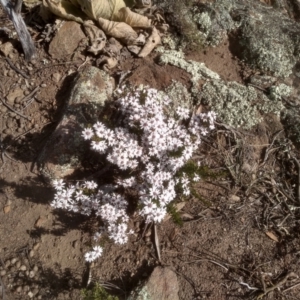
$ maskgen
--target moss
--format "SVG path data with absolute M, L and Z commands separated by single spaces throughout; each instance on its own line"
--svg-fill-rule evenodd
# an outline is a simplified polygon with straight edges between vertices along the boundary
M 109 295 L 103 287 L 98 283 L 97 283 L 90 289 L 83 289 L 82 292 L 83 300 L 116 300 L 120 299 L 118 297 Z

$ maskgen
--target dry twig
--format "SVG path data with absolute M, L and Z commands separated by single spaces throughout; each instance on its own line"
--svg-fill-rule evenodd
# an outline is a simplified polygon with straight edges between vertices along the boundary
M 157 226 L 158 225 L 154 224 L 154 237 L 156 249 L 158 257 L 158 259 L 161 263 L 161 258 L 160 249 L 159 240 L 157 230 Z
M 0 100 L 3 104 L 5 106 L 13 112 L 24 118 L 29 121 L 30 121 L 30 118 L 29 118 L 21 113 L 17 111 L 14 109 L 3 100 L 1 96 L 0 99 Z

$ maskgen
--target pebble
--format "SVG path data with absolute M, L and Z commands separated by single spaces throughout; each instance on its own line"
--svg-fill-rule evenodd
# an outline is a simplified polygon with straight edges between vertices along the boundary
M 34 254 L 34 250 L 32 250 L 29 252 L 29 256 L 32 257 L 33 257 L 35 253 Z
M 3 132 L 8 135 L 11 134 L 12 134 L 12 130 L 8 128 L 6 128 Z
M 22 286 L 18 286 L 16 289 L 16 292 L 21 293 L 22 291 Z
M 25 292 L 29 291 L 30 287 L 27 285 L 25 285 L 23 289 L 24 289 Z
M 17 261 L 16 266 L 18 269 L 20 268 L 21 264 L 21 262 L 19 261 Z
M 7 77 L 13 77 L 15 73 L 13 72 L 15 71 L 10 70 L 7 75 L 9 76 Z
M 9 117 L 13 118 L 17 115 L 13 112 L 9 112 L 8 116 L 9 114 Z
M 17 258 L 13 258 L 12 260 L 11 258 L 11 264 L 13 265 L 19 260 Z
M 33 270 L 29 272 L 29 278 L 33 278 L 35 276 L 35 272 Z
M 35 243 L 33 247 L 33 251 L 34 249 L 35 251 L 39 249 L 40 245 L 40 243 Z
M 24 265 L 22 265 L 19 269 L 22 271 L 26 271 L 27 267 Z
M 32 292 L 35 297 L 38 293 L 40 291 L 38 290 L 40 289 L 36 288 L 35 289 L 34 288 Z
M 43 83 L 44 84 L 41 84 L 42 89 L 43 88 L 47 87 L 47 84 Z
M 15 54 L 12 53 L 8 54 L 8 56 L 11 60 L 12 59 L 14 58 L 14 55 Z
M 34 296 L 32 292 L 30 290 L 27 295 L 30 297 L 28 298 L 33 298 Z
M 9 267 L 11 263 L 10 260 L 7 260 L 5 263 L 5 268 Z
M 0 270 L 0 275 L 3 276 L 7 275 L 6 274 L 6 270 L 2 270 L 1 272 Z
M 10 205 L 6 205 L 3 209 L 4 213 L 6 214 L 10 212 L 11 208 L 11 206 Z
M 34 265 L 33 270 L 35 272 L 39 271 L 38 270 L 38 266 L 36 265 Z
M 0 110 L 3 114 L 4 113 L 8 110 L 7 107 L 3 106 L 1 106 Z

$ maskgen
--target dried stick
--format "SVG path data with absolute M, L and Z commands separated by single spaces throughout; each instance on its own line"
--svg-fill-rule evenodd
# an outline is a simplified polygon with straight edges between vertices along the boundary
M 0 2 L 8 16 L 13 23 L 21 43 L 25 56 L 25 60 L 29 61 L 34 58 L 36 54 L 36 50 L 34 44 L 30 35 L 28 31 L 25 23 L 22 17 L 20 12 L 22 3 L 22 0 L 16 0 L 16 2 L 15 6 L 10 2 L 7 0 L 0 0 Z
M 5 106 L 13 112 L 26 119 L 30 121 L 30 120 L 31 119 L 26 116 L 15 110 L 10 106 L 0 97 L 0 100 L 3 104 Z
M 289 273 L 281 280 L 276 284 L 268 288 L 265 287 L 264 279 L 262 276 L 262 281 L 264 292 L 259 295 L 258 295 L 257 299 L 261 299 L 269 293 L 283 286 L 290 277 L 294 277 L 298 278 L 298 277 L 295 273 L 291 272 L 292 273 Z
M 0 276 L 0 283 L 2 287 L 2 299 L 5 300 L 6 300 L 5 289 L 3 282 Z
M 296 194 L 298 203 L 300 203 L 300 164 L 298 160 L 297 161 L 296 157 L 292 157 L 296 164 L 298 169 L 298 174 L 297 187 Z
M 154 236 L 156 249 L 158 257 L 158 260 L 161 262 L 160 248 L 158 235 L 157 230 L 157 226 L 158 225 L 154 224 Z
M 27 79 L 29 79 L 29 76 L 22 71 L 18 69 L 18 68 L 14 66 L 10 59 L 6 58 L 5 59 L 11 68 L 22 76 Z

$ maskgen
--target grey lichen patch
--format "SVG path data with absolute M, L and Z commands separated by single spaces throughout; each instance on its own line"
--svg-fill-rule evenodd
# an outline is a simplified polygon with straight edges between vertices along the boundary
M 140 287 L 135 289 L 131 295 L 129 296 L 127 300 L 154 300 L 156 299 L 152 299 L 148 291 L 147 286 L 142 286 Z
M 222 42 L 227 36 L 227 33 L 238 27 L 239 23 L 233 20 L 230 14 L 233 9 L 236 8 L 236 1 L 232 0 L 217 0 L 212 3 L 207 3 L 193 8 L 193 20 L 198 26 L 199 31 L 205 46 L 216 46 Z
M 188 90 L 187 87 L 180 82 L 173 80 L 171 84 L 166 88 L 164 92 L 160 92 L 163 98 L 166 96 L 170 98 L 172 101 L 169 107 L 166 108 L 168 116 L 170 116 L 174 117 L 175 115 L 176 110 L 179 106 L 183 108 L 189 109 L 191 111 L 193 107 L 193 99 L 191 94 Z
M 72 104 L 80 103 L 84 102 L 103 106 L 109 95 L 113 94 L 114 85 L 112 80 L 107 73 L 95 67 L 90 67 L 83 72 L 79 74 L 76 80 L 76 84 L 75 85 L 71 96 L 72 100 Z
M 159 49 L 157 50 L 162 53 L 159 60 L 161 64 L 170 64 L 174 66 L 178 67 L 184 70 L 190 74 L 192 83 L 193 84 L 192 89 L 192 94 L 197 94 L 199 89 L 198 84 L 199 79 L 219 79 L 220 77 L 218 74 L 206 67 L 204 63 L 198 62 L 191 60 L 186 60 L 182 51 L 166 50 Z
M 286 86 L 288 85 L 282 83 L 282 84 L 277 85 L 277 86 L 275 85 L 270 88 L 270 98 L 276 101 L 281 100 L 283 96 L 284 97 L 288 97 L 291 94 L 292 90 L 293 89 L 289 86 Z
M 292 108 L 284 111 L 282 115 L 282 120 L 288 137 L 294 142 L 299 145 L 300 143 L 300 118 L 299 111 L 293 108 Z
M 234 82 L 224 83 L 226 82 L 214 80 L 216 81 L 209 82 L 204 85 L 201 93 L 202 97 L 202 102 L 209 105 L 213 111 L 217 113 L 219 119 L 226 124 L 235 127 L 241 127 L 248 129 L 259 123 L 262 119 L 256 107 L 254 102 L 257 98 L 257 93 L 253 87 L 247 87 Z
M 290 75 L 297 60 L 300 58 L 299 53 L 300 40 L 299 36 L 300 32 L 300 28 L 299 24 L 295 22 L 280 12 L 273 9 L 267 9 L 262 6 L 257 6 L 257 8 L 251 10 L 251 14 L 244 16 L 240 29 L 242 38 L 241 43 L 244 49 L 243 53 L 243 57 L 253 65 L 261 69 L 262 70 L 271 72 L 276 76 L 286 77 Z

